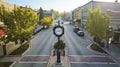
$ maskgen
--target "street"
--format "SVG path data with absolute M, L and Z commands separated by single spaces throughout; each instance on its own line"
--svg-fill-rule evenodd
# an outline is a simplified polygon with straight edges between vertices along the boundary
M 65 0 L 41 0 L 43 1 L 37 0 L 21 0 L 23 1 L 15 0 L 0 0 L 0 67 L 120 67 L 120 4 L 119 0 Z
M 86 34 L 84 37 L 80 37 L 73 32 L 73 25 L 65 24 L 64 26 L 65 30 L 65 34 L 64 34 L 63 38 L 66 44 L 67 48 L 67 52 L 68 56 L 71 66 L 72 67 L 119 67 L 113 60 L 106 56 L 109 56 L 98 52 L 96 52 L 90 49 L 89 46 L 92 42 L 91 41 L 87 36 Z M 24 53 L 23 57 L 21 57 L 21 59 L 13 66 L 16 67 L 46 67 L 51 53 L 52 48 L 52 44 L 54 43 L 56 38 L 53 34 L 53 30 L 52 32 L 53 27 L 51 27 L 48 29 L 43 30 L 36 35 L 34 37 L 31 41 L 30 45 L 31 45 L 29 49 Z
M 91 41 L 86 34 L 84 37 L 80 37 L 73 32 L 73 26 L 71 25 L 66 25 L 65 28 L 65 40 L 67 41 L 65 41 L 67 44 L 68 52 L 69 60 L 71 64 L 71 67 L 119 67 L 117 64 L 108 57 L 106 56 L 109 56 L 104 54 L 91 50 L 89 47 L 89 46 L 92 42 Z
M 46 67 L 46 65 L 49 59 L 49 57 L 51 51 L 52 45 L 55 39 L 55 36 L 53 34 L 52 28 L 53 30 L 52 26 L 51 28 L 44 30 L 43 30 L 36 35 L 34 37 L 31 41 L 31 44 L 30 42 L 31 47 L 27 50 L 19 62 L 14 65 L 14 67 Z M 35 58 L 38 59 L 38 58 L 42 58 L 38 60 L 40 61 L 33 60 L 30 60 L 31 57 L 35 59 Z M 48 58 L 48 59 L 47 59 L 44 61 L 40 62 L 41 59 L 45 59 L 43 58 Z M 37 55 L 38 57 L 37 58 L 36 57 Z M 27 60 L 24 60 L 25 59 Z

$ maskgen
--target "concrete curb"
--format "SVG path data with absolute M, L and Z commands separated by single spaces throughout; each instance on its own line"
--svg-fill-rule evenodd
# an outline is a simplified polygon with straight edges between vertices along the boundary
M 103 48 L 99 46 L 100 48 L 106 52 L 107 52 L 109 58 L 111 59 L 118 64 L 119 67 L 120 65 L 120 63 L 115 60 L 114 56 L 111 55 L 108 51 Z M 91 36 L 89 35 L 87 37 L 91 42 L 95 42 L 91 39 Z M 86 32 L 86 31 L 85 30 L 85 32 Z
M 107 55 L 107 54 L 99 52 L 100 51 L 96 51 L 90 48 L 90 46 L 94 43 L 92 43 L 86 47 L 88 48 L 88 49 L 93 52 L 99 54 Z
M 42 28 L 33 33 L 33 35 L 35 35 L 41 31 L 42 30 L 44 29 Z

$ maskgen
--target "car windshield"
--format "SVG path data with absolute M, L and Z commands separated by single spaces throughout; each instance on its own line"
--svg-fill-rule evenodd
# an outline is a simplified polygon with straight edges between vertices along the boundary
M 0 67 L 120 67 L 120 0 L 0 0 Z

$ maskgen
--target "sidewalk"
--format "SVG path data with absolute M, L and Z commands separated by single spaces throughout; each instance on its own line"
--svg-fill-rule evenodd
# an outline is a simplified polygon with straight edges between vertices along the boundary
M 115 47 L 115 44 L 111 44 L 110 46 L 109 44 L 109 48 L 102 48 L 103 50 L 107 52 L 109 57 L 113 60 L 120 66 L 120 62 L 119 64 L 120 60 L 116 59 L 119 58 L 120 58 L 120 47 L 119 49 L 116 45 Z M 85 32 L 87 38 L 91 40 L 93 42 L 94 42 L 92 38 L 86 30 L 82 30 Z
M 109 48 L 103 48 L 104 50 L 112 56 L 116 57 L 120 57 L 120 47 L 119 49 L 116 45 L 115 47 L 115 44 L 111 44 L 110 46 L 109 44 Z M 87 36 L 89 40 L 90 38 L 92 42 L 93 41 L 91 36 L 90 36 L 86 30 L 84 30 L 84 31 L 86 35 L 86 38 Z
M 61 56 L 61 64 L 62 62 L 61 66 L 57 65 L 59 66 L 56 65 L 56 61 L 57 59 L 56 58 L 58 57 L 54 56 L 50 56 L 50 59 L 48 64 L 47 67 L 66 67 L 70 67 L 70 65 L 69 61 L 68 56 L 63 56 L 65 57 Z
M 0 62 L 13 62 L 19 60 L 21 56 L 7 56 L 3 57 L 0 57 Z
M 103 49 L 106 51 L 111 55 L 115 57 L 120 57 L 120 47 L 119 49 L 116 45 L 115 47 L 115 44 L 111 44 L 111 45 L 108 46 L 110 47 Z
M 15 42 L 8 42 L 10 43 L 6 44 L 7 55 L 14 51 L 16 49 L 21 45 L 17 44 L 13 43 Z M 0 48 L 0 56 L 3 56 L 3 50 L 1 45 Z

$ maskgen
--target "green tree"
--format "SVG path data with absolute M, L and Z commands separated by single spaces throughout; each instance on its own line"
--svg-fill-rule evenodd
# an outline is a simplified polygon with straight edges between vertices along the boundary
M 13 11 L 14 13 L 14 20 L 16 23 L 15 22 L 16 28 L 15 38 L 16 36 L 18 40 L 19 39 L 21 42 L 21 46 L 22 44 L 25 40 L 28 41 L 31 37 L 33 33 L 36 23 L 37 25 L 38 20 L 38 16 L 37 15 L 31 8 L 25 7 L 19 8 L 21 7 L 15 7 Z
M 7 26 L 7 31 L 5 32 L 7 36 L 8 37 L 4 36 L 4 37 L 0 39 L 4 42 L 3 49 L 3 50 L 6 54 L 6 43 L 8 43 L 9 41 L 13 41 L 17 42 L 15 41 L 20 40 L 21 44 L 21 46 L 24 41 L 29 41 L 33 33 L 35 26 L 36 25 L 38 21 L 38 17 L 36 13 L 30 8 L 26 7 L 19 7 L 15 6 L 13 10 L 14 11 L 10 11 L 7 9 L 2 5 L 0 7 L 0 18 L 3 23 Z
M 98 42 L 101 42 L 102 39 L 107 39 L 107 35 L 106 31 L 109 29 L 110 19 L 108 15 L 107 14 L 103 14 L 101 13 L 101 9 L 98 7 L 94 9 L 90 8 L 88 9 L 89 17 L 88 15 L 86 23 L 86 27 L 88 31 L 89 33 L 90 31 L 90 34 L 98 39 Z
M 52 17 L 44 17 L 41 21 L 44 27 L 45 26 L 50 27 L 52 25 L 53 19 Z
M 39 22 L 40 23 L 42 22 L 40 22 L 44 17 L 44 13 L 42 8 L 41 6 L 39 10 L 38 10 Z
M 52 12 L 53 16 L 53 18 L 58 18 L 59 16 L 59 12 L 52 9 L 49 11 Z
M 1 37 L 1 40 L 3 43 L 2 47 L 3 45 L 3 52 L 5 56 L 7 53 L 6 48 L 6 44 L 11 40 L 9 36 L 10 34 L 11 36 L 13 31 L 14 32 L 13 30 L 15 29 L 13 21 L 12 17 L 13 19 L 12 15 L 13 16 L 12 12 L 8 11 L 10 10 L 5 9 L 5 8 L 2 4 L 0 7 L 0 16 L 1 20 L 5 25 L 6 27 L 7 25 L 7 29 L 5 31 L 4 29 L 5 35 L 6 36 Z M 9 30 L 12 29 L 11 31 Z

